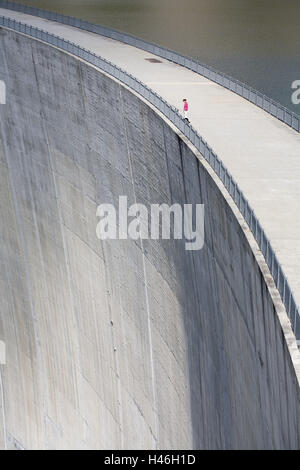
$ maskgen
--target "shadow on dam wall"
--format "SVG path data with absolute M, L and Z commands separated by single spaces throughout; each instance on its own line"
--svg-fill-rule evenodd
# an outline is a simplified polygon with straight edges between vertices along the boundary
M 0 28 L 0 79 L 6 81 L 8 103 L 0 109 L 0 221 L 1 225 L 0 272 L 0 339 L 6 342 L 7 365 L 1 366 L 0 399 L 0 448 L 127 448 L 204 448 L 300 448 L 299 386 L 283 333 L 263 276 L 240 225 L 213 179 L 192 151 L 152 108 L 118 83 L 85 63 L 48 45 Z M 205 207 L 205 243 L 202 251 L 186 252 L 183 241 L 101 241 L 96 238 L 96 207 L 103 202 L 118 204 L 119 195 L 128 195 L 128 203 L 203 203 Z

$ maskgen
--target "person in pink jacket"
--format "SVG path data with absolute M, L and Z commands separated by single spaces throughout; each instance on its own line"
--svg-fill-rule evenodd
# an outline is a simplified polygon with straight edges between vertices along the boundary
M 190 122 L 188 118 L 188 113 L 189 107 L 187 99 L 183 99 L 183 103 L 184 103 L 183 107 L 184 113 L 184 119 L 188 121 L 189 122 Z

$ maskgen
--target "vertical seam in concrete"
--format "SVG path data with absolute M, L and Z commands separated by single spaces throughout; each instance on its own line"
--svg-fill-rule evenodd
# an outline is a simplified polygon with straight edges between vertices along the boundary
M 61 209 L 59 201 L 56 180 L 53 168 L 51 150 L 49 145 L 48 137 L 46 133 L 47 142 L 47 146 L 49 151 L 49 156 L 52 175 L 55 192 L 56 201 L 57 205 L 57 209 L 60 223 L 63 248 L 65 263 L 67 274 L 68 287 L 69 291 L 70 299 L 70 304 L 72 311 L 74 320 L 76 320 L 75 310 L 74 305 L 74 299 L 72 290 L 71 279 L 69 264 L 66 244 L 64 232 L 64 228 L 63 219 L 61 213 Z M 78 375 L 76 365 L 80 362 L 75 361 L 74 370 L 77 384 L 78 382 Z M 77 358 L 78 356 L 79 345 L 78 342 L 78 337 L 77 339 L 76 345 L 77 351 Z M 79 403 L 79 398 L 77 395 L 77 403 Z M 76 338 L 76 335 L 73 336 Z
M 272 416 L 271 418 L 272 413 L 269 414 L 268 411 L 270 408 L 264 410 L 264 414 L 262 415 L 263 435 L 265 449 L 268 445 L 270 433 L 270 423 L 272 427 Z M 262 393 L 263 385 L 263 381 L 261 367 L 258 374 L 259 388 L 259 398 L 260 408 L 263 409 L 263 404 L 264 398 Z M 254 332 L 255 346 L 255 353 L 259 352 L 261 355 L 261 346 L 260 342 L 261 340 L 260 335 L 256 336 L 255 321 L 253 317 Z M 261 300 L 262 324 L 264 329 L 263 332 L 265 338 L 265 336 L 267 327 L 266 322 L 266 316 L 264 302 L 262 295 Z M 265 350 L 264 364 L 265 374 L 267 375 L 269 361 L 267 359 L 267 347 Z M 263 278 L 262 274 L 260 278 L 261 282 L 261 289 L 263 289 Z
M 45 436 L 45 440 L 46 448 L 48 448 L 47 436 L 46 421 L 46 408 L 45 387 L 44 389 L 45 383 L 44 370 L 42 366 L 40 372 L 42 379 L 42 388 L 41 392 L 42 400 L 42 407 L 44 415 L 43 418 Z M 45 275 L 43 258 L 42 256 L 40 238 L 39 232 L 36 220 L 36 211 L 34 210 L 34 206 L 33 204 L 33 208 L 34 222 L 36 227 L 36 231 L 39 242 L 39 250 L 41 258 L 43 269 L 44 275 Z M 36 71 L 36 67 L 34 59 L 33 51 L 31 49 L 31 53 L 34 73 L 36 81 L 36 86 L 39 96 L 40 94 L 38 79 Z M 30 193 L 32 201 L 33 201 L 32 191 L 30 186 Z M 47 282 L 45 282 L 46 288 L 48 293 L 48 289 Z M 43 121 L 43 120 L 41 120 L 41 124 L 44 128 Z M 48 142 L 47 140 L 47 146 L 49 150 Z M 41 360 L 43 363 L 42 358 L 42 354 L 41 356 Z M 49 157 L 50 159 L 50 154 Z
M 211 273 L 214 280 L 215 290 L 219 291 L 219 287 L 217 282 L 216 269 L 216 265 L 217 263 L 214 252 L 214 241 L 212 237 L 211 249 L 212 261 L 212 269 Z M 225 447 L 224 444 L 224 438 L 222 435 L 222 430 L 221 425 L 218 430 L 219 434 L 217 438 L 219 444 L 219 448 Z M 219 292 L 217 296 L 216 294 L 216 299 L 217 311 L 220 315 L 221 310 L 219 305 L 219 301 L 220 297 Z M 206 447 L 207 449 L 211 448 L 211 442 L 207 441 L 206 442 Z M 199 166 L 197 166 L 198 174 L 198 179 L 199 177 Z M 205 430 L 204 428 L 204 432 L 203 436 L 204 438 L 206 437 Z M 218 341 L 218 333 L 216 333 L 216 337 Z M 223 352 L 224 350 L 224 346 L 222 341 Z M 212 230 L 211 226 L 210 229 Z
M 7 166 L 9 179 L 11 188 L 13 202 L 15 210 L 16 220 L 16 225 L 18 229 L 21 247 L 22 252 L 23 256 L 23 263 L 24 269 L 26 276 L 26 281 L 31 312 L 32 316 L 34 333 L 36 344 L 37 356 L 40 363 L 41 361 L 41 357 L 40 344 L 38 332 L 37 321 L 37 317 L 35 311 L 29 273 L 27 267 L 27 261 L 26 256 L 25 243 L 22 228 L 20 224 L 20 220 L 17 197 L 11 174 L 11 168 L 9 163 L 9 159 L 6 157 Z M 5 64 L 7 75 L 8 77 L 8 71 L 6 62 L 5 60 Z M 3 138 L 3 147 L 5 148 L 7 146 Z M 2 122 L 0 119 L 0 127 L 2 128 Z M 9 155 L 8 154 L 5 150 L 5 155 Z M 4 136 L 4 133 L 2 129 L 2 135 Z
M 182 150 L 182 141 L 180 137 L 178 135 L 178 144 L 180 155 L 180 157 L 182 176 L 183 189 L 185 201 L 187 204 L 187 194 L 185 181 L 184 174 L 183 153 Z M 192 267 L 193 265 L 193 274 L 195 274 L 195 267 L 194 258 L 192 252 L 189 252 L 188 256 L 190 256 Z M 202 420 L 204 417 L 204 400 L 201 400 Z M 202 426 L 202 433 L 204 439 L 205 433 L 205 428 L 204 421 L 203 419 Z M 195 440 L 194 431 L 193 433 L 193 444 L 196 449 L 198 444 Z M 198 289 L 195 289 L 196 293 L 196 297 L 198 300 L 198 305 L 200 304 L 198 294 L 199 293 Z M 201 383 L 202 381 L 201 374 L 199 374 L 200 378 Z M 193 415 L 192 418 L 192 430 L 193 428 Z M 197 162 L 197 169 L 199 168 Z M 192 413 L 192 408 L 191 410 L 191 415 Z M 195 275 L 194 278 L 195 280 Z
M 0 366 L 0 393 L 2 406 L 2 410 L 3 428 L 4 448 L 6 451 L 7 449 L 7 444 L 6 425 L 6 420 L 4 404 L 4 393 L 2 375 L 2 366 Z
M 117 387 L 118 401 L 119 407 L 118 405 L 119 423 L 120 433 L 121 445 L 121 449 L 124 449 L 123 423 L 122 406 L 122 396 L 120 384 L 119 362 L 118 361 L 117 351 L 114 351 L 115 370 L 117 378 Z M 113 313 L 111 308 L 109 276 L 107 272 L 107 263 L 104 249 L 103 244 L 101 244 L 104 264 L 105 277 L 105 281 L 107 289 L 106 301 L 108 312 L 110 318 L 109 320 L 114 322 Z M 115 348 L 115 339 L 114 330 L 112 327 L 111 332 L 112 344 Z
M 121 449 L 124 449 L 123 420 L 123 412 L 122 414 L 123 407 L 122 402 L 123 404 L 122 396 L 120 380 L 121 381 L 119 362 L 118 359 L 118 350 L 113 351 L 114 365 L 117 381 L 117 391 L 118 403 L 119 429 L 120 435 Z M 113 313 L 111 306 L 111 301 L 110 297 L 111 291 L 111 285 L 110 278 L 107 267 L 108 265 L 105 253 L 105 250 L 103 242 L 101 242 L 102 255 L 104 264 L 104 270 L 106 290 L 106 301 L 107 309 L 109 316 L 109 322 L 113 321 L 113 324 L 115 324 Z M 111 328 L 111 335 L 112 345 L 115 349 L 116 345 L 115 336 L 114 332 L 114 328 Z M 121 320 L 121 331 L 122 329 L 122 310 L 120 314 Z
M 17 199 L 14 185 L 11 176 L 11 170 L 8 163 L 9 159 L 6 159 L 8 167 L 8 172 L 11 188 L 15 210 L 16 218 L 17 222 L 16 222 L 18 229 L 21 247 L 22 253 L 23 262 L 24 270 L 26 276 L 26 280 L 28 295 L 32 317 L 34 329 L 34 333 L 39 361 L 41 361 L 40 344 L 38 333 L 37 322 L 37 318 L 34 307 L 32 291 L 29 273 L 27 267 L 27 263 L 25 245 L 22 228 L 20 225 L 20 219 Z M 4 147 L 5 145 L 4 141 L 3 143 Z
M 72 310 L 73 316 L 76 320 L 74 305 L 74 301 L 71 284 L 71 279 L 68 259 L 67 252 L 66 243 L 64 233 L 64 227 L 58 195 L 56 180 L 55 175 L 53 168 L 51 149 L 49 143 L 48 135 L 44 127 L 44 123 L 45 119 L 41 120 L 45 135 L 49 156 L 50 169 L 52 175 L 56 201 L 58 215 L 60 223 L 63 248 L 65 263 L 67 274 L 68 285 L 70 297 L 70 305 Z M 35 76 L 36 77 L 37 89 L 40 95 L 39 85 L 33 53 L 32 54 L 32 58 Z M 79 362 L 75 362 L 74 370 L 74 374 L 76 378 L 76 382 L 78 383 L 78 376 L 77 372 L 76 363 L 79 364 Z M 79 351 L 78 338 L 76 343 L 77 353 L 78 358 L 78 349 Z M 46 421 L 46 414 L 44 408 L 44 419 L 46 423 Z M 41 107 L 41 113 L 44 114 L 42 106 Z M 77 403 L 79 403 L 79 398 L 77 395 Z M 45 435 L 47 435 L 46 430 L 46 424 L 45 425 Z M 76 335 L 73 336 L 76 337 Z
M 148 293 L 147 282 L 147 277 L 145 257 L 143 241 L 140 235 L 140 238 L 144 278 L 145 296 L 147 315 L 148 332 L 149 344 L 150 362 L 152 378 L 152 384 L 153 402 L 154 412 L 156 443 L 156 448 L 158 448 L 159 440 L 158 413 L 157 404 L 156 379 L 154 363 L 153 350 L 152 331 L 151 324 L 150 309 Z M 122 91 L 122 87 L 120 84 L 120 98 L 122 110 L 122 116 L 124 124 L 125 136 L 129 162 L 131 179 L 134 195 L 135 204 L 137 203 L 135 186 L 132 165 L 130 148 L 129 147 L 127 131 L 125 115 L 124 111 Z
M 45 272 L 44 262 L 41 247 L 40 235 L 37 222 L 36 211 L 34 205 L 34 201 L 31 183 L 29 186 L 29 191 L 31 199 L 32 205 L 32 209 L 34 224 L 35 229 L 38 242 L 38 249 L 40 257 L 40 259 L 42 267 L 42 271 L 44 276 L 44 280 L 46 281 Z M 43 387 L 41 391 L 42 403 L 42 407 L 44 414 L 44 421 L 45 419 L 46 412 L 45 409 L 45 393 Z M 38 82 L 35 65 L 34 58 L 32 50 L 31 53 L 34 73 L 35 75 L 37 87 L 38 93 L 39 91 Z M 42 379 L 42 383 L 44 380 L 43 367 L 40 372 L 40 375 Z M 47 445 L 47 438 L 46 425 L 45 427 L 45 435 L 46 447 Z M 45 285 L 48 297 L 49 297 L 48 292 L 48 286 L 46 282 L 45 281 Z M 41 357 L 42 359 L 42 354 Z M 45 426 L 45 421 L 44 424 Z
M 2 406 L 3 424 L 4 448 L 6 451 L 7 447 L 7 442 L 6 421 L 5 405 L 4 400 L 4 389 L 3 385 L 2 368 L 0 364 L 0 390 Z M 4 269 L 8 285 L 9 285 L 9 276 L 6 259 L 5 261 L 4 259 Z M 12 321 L 13 323 L 13 327 L 15 338 L 17 338 L 17 330 L 14 316 L 13 316 Z M 13 299 L 10 288 L 8 288 L 8 294 L 10 298 L 11 304 L 12 306 L 13 304 Z M 4 151 L 4 136 L 2 136 L 2 140 L 3 152 L 4 157 L 6 161 L 6 159 Z M 1 141 L 1 119 L 0 120 L 0 143 Z M 7 175 L 9 175 L 9 170 L 7 166 Z M 1 118 L 1 114 L 0 117 Z
M 163 129 L 164 149 L 164 153 L 166 161 L 169 188 L 170 204 L 177 203 L 173 199 L 172 187 L 171 185 L 170 176 L 169 153 L 166 142 L 166 128 L 167 124 L 163 121 Z M 190 427 L 192 435 L 192 442 L 195 447 L 195 441 L 193 425 L 192 406 L 191 391 L 190 368 L 187 364 L 187 371 L 189 379 L 188 383 L 189 391 L 189 399 L 190 399 L 189 403 L 190 419 Z M 180 139 L 177 135 L 177 140 L 179 151 L 180 156 L 181 172 L 182 180 L 184 188 L 184 194 L 185 192 L 185 188 L 183 170 L 183 164 L 182 151 L 180 143 Z M 189 352 L 187 347 L 185 354 L 186 361 L 189 365 Z M 185 326 L 185 340 L 187 343 L 187 329 Z M 201 400 L 201 405 L 202 415 L 203 417 L 203 405 Z M 176 360 L 177 359 L 174 353 L 173 354 Z M 185 320 L 182 318 L 184 325 Z

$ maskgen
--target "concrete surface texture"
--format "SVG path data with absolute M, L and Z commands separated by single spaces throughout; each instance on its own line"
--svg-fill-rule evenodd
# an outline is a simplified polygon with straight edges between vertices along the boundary
M 287 278 L 298 305 L 300 305 L 300 200 L 299 196 L 300 178 L 300 134 L 288 127 L 259 108 L 220 86 L 182 67 L 160 58 L 161 63 L 152 63 L 146 60 L 154 56 L 142 50 L 69 26 L 60 24 L 21 13 L 0 9 L 0 15 L 7 16 L 45 30 L 76 43 L 118 65 L 148 85 L 162 96 L 170 103 L 181 110 L 183 97 L 188 98 L 190 105 L 190 120 L 195 128 L 216 152 L 237 182 L 261 223 Z
M 265 281 L 241 227 L 213 178 L 182 139 L 153 109 L 120 84 L 84 62 L 43 43 L 2 28 L 0 32 L 0 78 L 6 82 L 8 99 L 0 114 L 0 298 L 0 338 L 6 343 L 6 365 L 0 368 L 0 447 L 33 449 L 106 448 L 215 449 L 228 448 L 300 448 L 300 401 L 299 386 L 287 344 Z M 129 202 L 156 203 L 205 203 L 205 246 L 200 252 L 186 252 L 183 241 L 99 241 L 96 236 L 96 207 L 103 202 L 118 203 L 118 195 L 128 195 Z

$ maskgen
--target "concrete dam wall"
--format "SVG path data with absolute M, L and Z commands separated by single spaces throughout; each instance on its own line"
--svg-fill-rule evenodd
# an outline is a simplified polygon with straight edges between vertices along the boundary
M 6 364 L 1 367 L 0 394 L 0 448 L 44 449 L 77 448 L 85 449 L 158 448 L 163 449 L 300 448 L 300 401 L 299 386 L 286 341 L 264 278 L 242 228 L 213 178 L 186 143 L 151 107 L 117 82 L 82 61 L 40 42 L 0 28 L 0 78 L 7 84 L 7 105 L 0 107 L 0 248 L 0 339 L 6 343 Z M 154 203 L 205 204 L 205 244 L 201 251 L 185 251 L 184 240 L 99 240 L 96 235 L 96 206 L 104 202 L 118 206 L 119 195 L 127 195 L 129 203 L 139 202 L 149 206 Z

